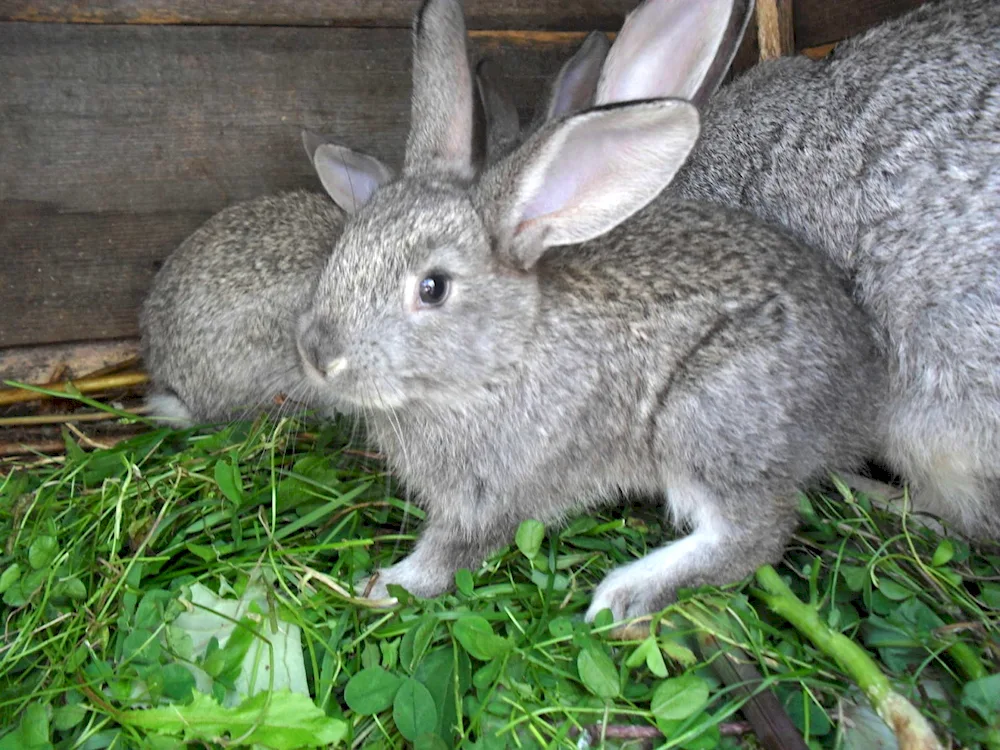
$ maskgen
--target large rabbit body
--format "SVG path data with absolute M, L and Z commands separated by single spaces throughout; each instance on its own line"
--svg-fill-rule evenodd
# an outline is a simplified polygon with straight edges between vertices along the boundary
M 886 457 L 913 483 L 917 505 L 951 519 L 967 532 L 999 535 L 1000 485 L 1000 4 L 992 0 L 959 0 L 927 5 L 841 45 L 829 59 L 786 58 L 759 65 L 718 92 L 704 111 L 702 139 L 670 190 L 676 195 L 739 206 L 791 230 L 811 247 L 825 252 L 853 279 L 856 296 L 872 318 L 891 365 L 891 399 L 885 415 Z
M 830 57 L 817 61 L 798 56 L 761 63 L 718 91 L 703 108 L 701 140 L 668 191 L 679 198 L 713 201 L 744 209 L 790 230 L 814 250 L 827 254 L 852 279 L 854 294 L 869 315 L 891 370 L 890 397 L 884 420 L 883 456 L 910 480 L 918 507 L 939 513 L 975 535 L 1000 535 L 1000 262 L 1000 4 L 992 0 L 953 0 L 928 4 L 840 45 Z M 691 96 L 683 87 L 685 69 L 704 63 L 714 53 L 699 46 L 703 40 L 716 38 L 723 19 L 750 17 L 752 1 L 694 0 L 688 4 L 646 0 L 627 20 L 608 55 L 595 98 L 600 104 L 661 96 Z M 734 49 L 740 35 L 730 34 L 728 49 Z
M 388 343 L 386 369 L 358 384 L 371 433 L 399 477 L 428 510 L 428 522 L 411 557 L 382 573 L 373 595 L 379 599 L 394 582 L 421 596 L 448 589 L 458 567 L 474 567 L 493 549 L 509 541 L 520 522 L 530 517 L 553 523 L 586 505 L 618 502 L 623 493 L 667 498 L 670 518 L 693 535 L 616 572 L 597 591 L 591 613 L 609 606 L 618 618 L 653 611 L 670 602 L 678 587 L 731 582 L 780 557 L 797 519 L 797 491 L 831 469 L 850 469 L 875 445 L 869 426 L 881 395 L 881 366 L 862 318 L 835 271 L 791 241 L 738 213 L 663 199 L 599 241 L 546 253 L 534 274 L 503 290 L 492 288 L 488 236 L 474 238 L 482 253 L 473 274 L 484 276 L 461 302 L 464 325 L 419 333 L 426 339 Z M 347 329 L 338 335 L 365 341 L 393 341 L 398 318 L 380 332 Z M 416 232 L 413 247 L 450 245 L 451 236 Z M 392 295 L 397 280 L 389 276 L 367 280 L 378 295 Z M 392 408 L 392 394 L 420 395 Z M 434 385 L 408 383 L 409 377 L 429 379 Z M 399 207 L 400 194 L 381 196 Z M 419 211 L 405 222 L 420 227 Z M 453 238 L 468 249 L 472 237 Z M 347 271 L 338 264 L 325 278 Z M 474 219 L 456 208 L 450 216 Z
M 300 405 L 315 405 L 311 386 L 302 371 L 295 345 L 296 325 L 344 221 L 344 212 L 326 196 L 304 190 L 250 200 L 227 208 L 209 219 L 169 256 L 157 276 L 142 310 L 141 325 L 144 361 L 153 382 L 149 402 L 154 415 L 179 423 L 224 421 L 276 409 L 283 396 Z
M 428 509 L 427 522 L 412 554 L 371 580 L 369 594 L 380 599 L 394 582 L 424 597 L 448 589 L 458 568 L 475 566 L 529 517 L 552 522 L 583 506 L 618 501 L 623 494 L 666 495 L 670 517 L 690 535 L 612 573 L 597 589 L 588 616 L 608 607 L 618 617 L 648 613 L 669 602 L 680 587 L 733 581 L 778 558 L 797 520 L 797 491 L 827 470 L 850 467 L 874 447 L 873 419 L 882 402 L 884 368 L 866 322 L 832 263 L 744 213 L 657 196 L 684 162 L 699 135 L 696 108 L 671 99 L 591 110 L 543 126 L 519 148 L 474 180 L 470 168 L 470 89 L 461 12 L 455 0 L 427 0 L 415 29 L 413 120 L 402 179 L 382 181 L 357 173 L 355 155 L 328 162 L 328 182 L 360 184 L 371 188 L 350 198 L 362 206 L 345 227 L 303 318 L 298 343 L 306 372 L 342 408 L 364 416 L 372 436 L 410 492 Z

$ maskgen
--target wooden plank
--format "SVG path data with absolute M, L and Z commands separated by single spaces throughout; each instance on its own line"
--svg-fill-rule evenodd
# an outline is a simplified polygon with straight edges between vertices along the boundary
M 0 351 L 0 381 L 11 380 L 32 384 L 45 383 L 70 377 L 77 378 L 103 371 L 134 359 L 138 356 L 138 341 L 134 339 L 118 340 L 82 342 L 65 345 L 49 345 L 12 348 Z
M 66 22 L 120 24 L 288 25 L 307 26 L 408 27 L 419 0 L 222 0 L 75 0 L 0 0 L 0 21 Z M 560 0 L 466 0 L 465 6 L 469 27 L 476 29 L 504 29 L 617 30 L 626 14 L 638 4 L 637 0 L 577 0 L 571 3 Z M 794 0 L 795 37 L 800 48 L 815 46 L 840 40 L 919 5 L 923 0 Z
M 89 2 L 74 0 L 0 0 L 0 20 L 47 22 L 166 24 L 347 26 L 358 27 L 409 27 L 420 0 L 244 0 L 238 3 L 231 0 L 93 0 Z M 464 4 L 469 29 L 529 29 L 618 30 L 627 12 L 638 3 L 634 0 L 575 0 L 571 3 L 560 0 L 467 0 Z
M 0 347 L 136 336 L 136 312 L 160 261 L 203 220 L 229 203 L 278 190 L 318 186 L 299 144 L 300 127 L 340 136 L 345 143 L 399 164 L 408 120 L 410 32 L 404 29 L 354 29 L 231 27 L 103 26 L 7 23 L 0 28 L 0 164 L 0 300 Z M 525 118 L 545 81 L 580 43 L 581 33 L 529 32 L 480 32 L 473 35 L 473 54 L 490 53 L 497 61 Z
M 929 0 L 794 0 L 794 31 L 795 41 L 799 49 L 813 47 L 839 41 L 859 33 L 886 20 L 900 16 Z
M 795 53 L 795 47 L 792 0 L 757 0 L 756 9 L 757 30 L 760 50 L 760 57 L 762 61 Z

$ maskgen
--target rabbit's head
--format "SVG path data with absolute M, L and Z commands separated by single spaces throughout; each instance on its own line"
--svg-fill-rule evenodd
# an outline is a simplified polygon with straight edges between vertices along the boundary
M 334 145 L 319 146 L 314 159 L 326 187 L 337 202 L 354 212 L 319 280 L 311 306 L 300 322 L 298 344 L 306 371 L 315 382 L 336 393 L 346 408 L 396 408 L 415 401 L 460 408 L 464 399 L 481 397 L 513 371 L 533 333 L 533 323 L 544 300 L 541 288 L 548 270 L 538 261 L 549 247 L 582 243 L 602 235 L 648 204 L 672 179 L 694 146 L 699 130 L 697 110 L 684 100 L 661 100 L 594 109 L 550 122 L 477 178 L 474 165 L 472 77 L 467 58 L 463 15 L 457 0 L 427 0 L 415 23 L 411 125 L 402 175 L 396 178 L 374 159 Z

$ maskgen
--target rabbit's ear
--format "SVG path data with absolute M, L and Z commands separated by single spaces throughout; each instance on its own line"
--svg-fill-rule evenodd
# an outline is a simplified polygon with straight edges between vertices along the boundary
M 515 104 L 500 81 L 500 73 L 497 65 L 489 59 L 482 59 L 476 68 L 476 78 L 478 97 L 483 110 L 483 120 L 477 134 L 478 142 L 476 147 L 477 159 L 480 163 L 491 164 L 512 150 L 520 134 L 520 124 L 519 117 Z
M 413 81 L 410 130 L 407 142 L 404 172 L 408 174 L 434 172 L 461 180 L 472 178 L 473 101 L 472 78 L 467 55 L 464 17 L 458 0 L 425 0 L 414 22 Z
M 686 99 L 701 104 L 718 88 L 736 53 L 753 12 L 754 0 L 645 0 L 642 4 L 628 15 L 606 59 L 597 89 L 596 104 L 602 104 L 665 97 Z
M 530 268 L 548 247 L 584 242 L 604 234 L 647 205 L 667 186 L 684 163 L 700 135 L 697 108 L 681 100 L 657 100 L 589 110 L 543 129 L 503 162 L 490 169 L 476 189 L 475 198 L 502 251 L 521 267 Z
M 314 134 L 303 132 L 303 141 L 308 154 L 311 149 L 313 165 L 326 191 L 336 204 L 349 214 L 353 214 L 368 201 L 377 188 L 394 179 L 391 170 L 373 157 L 349 149 L 345 147 L 327 143 Z
M 561 68 L 552 85 L 544 116 L 545 121 L 553 120 L 588 108 L 592 105 L 601 71 L 611 45 L 606 35 L 598 30 L 588 34 L 580 48 Z

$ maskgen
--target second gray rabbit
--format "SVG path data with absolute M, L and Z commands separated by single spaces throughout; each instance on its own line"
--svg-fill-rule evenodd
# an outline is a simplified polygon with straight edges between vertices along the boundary
M 365 419 L 373 438 L 405 485 L 427 509 L 427 522 L 412 554 L 370 580 L 368 595 L 382 599 L 392 583 L 425 597 L 448 589 L 458 568 L 476 566 L 530 517 L 555 523 L 582 506 L 616 502 L 624 492 L 666 497 L 669 517 L 689 535 L 611 573 L 597 588 L 588 617 L 607 607 L 619 618 L 652 612 L 670 602 L 680 587 L 732 582 L 779 558 L 796 523 L 799 489 L 831 469 L 849 468 L 872 450 L 885 373 L 864 318 L 831 262 L 744 213 L 657 196 L 682 166 L 700 134 L 697 109 L 686 101 L 660 100 L 583 111 L 539 128 L 521 147 L 471 181 L 472 91 L 461 8 L 455 0 L 427 0 L 416 23 L 411 131 L 401 178 L 386 181 L 351 157 L 329 162 L 330 180 L 366 185 L 319 280 L 297 342 L 314 387 Z M 706 67 L 695 83 L 703 89 L 714 73 Z
M 329 414 L 332 410 L 303 374 L 294 340 L 297 320 L 311 298 L 312 289 L 349 212 L 355 211 L 354 192 L 368 189 L 362 184 L 339 181 L 340 171 L 323 166 L 330 160 L 351 159 L 356 177 L 371 173 L 378 180 L 389 180 L 391 172 L 373 159 L 324 142 L 318 135 L 304 133 L 304 145 L 328 192 L 338 202 L 305 190 L 261 197 L 230 206 L 212 217 L 181 244 L 163 263 L 143 307 L 140 323 L 143 356 L 152 384 L 147 402 L 153 417 L 177 426 L 253 417 L 262 411 L 278 411 L 286 401 L 290 408 L 312 407 Z M 481 115 L 477 118 L 476 150 L 477 169 L 509 150 L 518 134 L 517 110 L 499 84 L 498 71 L 485 59 L 476 71 Z M 557 86 L 551 96 L 556 97 L 568 86 Z
M 832 258 L 851 278 L 855 295 L 869 314 L 891 369 L 890 401 L 885 414 L 884 456 L 911 482 L 916 507 L 939 514 L 973 536 L 1000 537 L 1000 4 L 994 0 L 949 0 L 930 3 L 840 45 L 830 57 L 815 62 L 802 56 L 761 63 L 721 89 L 704 107 L 701 141 L 669 190 L 676 197 L 713 201 L 744 209 L 789 229 L 808 245 Z M 698 68 L 713 64 L 714 41 L 752 12 L 753 2 L 724 0 L 648 0 L 630 15 L 607 57 L 596 97 L 598 104 L 693 94 L 686 82 Z M 734 49 L 740 36 L 730 35 L 727 44 Z

